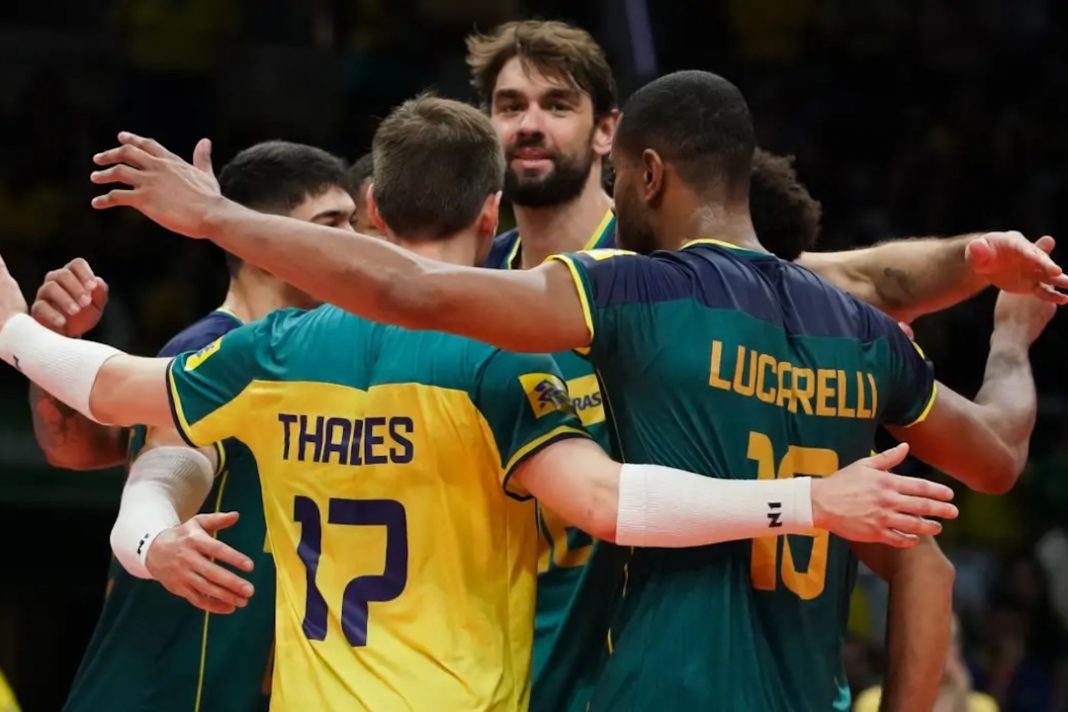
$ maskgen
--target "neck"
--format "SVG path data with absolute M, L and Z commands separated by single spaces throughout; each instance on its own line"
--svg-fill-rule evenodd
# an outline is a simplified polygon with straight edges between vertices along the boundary
M 249 323 L 261 319 L 276 310 L 293 306 L 286 296 L 284 283 L 271 275 L 257 268 L 244 264 L 237 276 L 231 278 L 229 288 L 221 307 L 233 313 L 242 323 Z
M 396 236 L 392 241 L 410 251 L 428 258 L 447 263 L 465 266 L 475 266 L 478 259 L 478 239 L 473 230 L 465 230 L 445 238 L 436 240 L 410 240 Z
M 539 265 L 552 254 L 581 250 L 599 225 L 605 214 L 612 206 L 612 201 L 602 188 L 601 177 L 601 161 L 595 161 L 583 190 L 575 199 L 564 204 L 542 207 L 515 206 L 516 221 L 522 243 L 520 259 L 522 268 L 527 269 Z
M 662 249 L 677 250 L 688 241 L 699 238 L 710 238 L 759 252 L 767 252 L 757 238 L 746 201 L 736 202 L 703 199 L 697 200 L 684 196 L 677 207 L 668 207 L 662 213 L 663 217 L 660 221 L 660 234 L 670 236 L 668 241 L 658 246 Z

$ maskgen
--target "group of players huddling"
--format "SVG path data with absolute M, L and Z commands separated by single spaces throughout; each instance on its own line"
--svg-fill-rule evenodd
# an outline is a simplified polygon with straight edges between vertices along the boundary
M 482 109 L 426 94 L 402 104 L 380 123 L 369 156 L 352 167 L 318 148 L 277 141 L 251 146 L 214 175 L 206 139 L 188 163 L 151 139 L 121 132 L 118 146 L 95 156 L 94 183 L 120 185 L 93 200 L 96 209 L 130 206 L 176 234 L 213 241 L 228 253 L 231 283 L 223 305 L 173 338 L 156 358 L 135 357 L 79 337 L 95 325 L 107 302 L 107 286 L 82 259 L 48 274 L 29 315 L 19 288 L 0 261 L 0 356 L 31 379 L 35 431 L 51 462 L 78 470 L 131 462 L 111 540 L 114 555 L 105 607 L 66 704 L 68 710 L 569 710 L 630 709 L 825 710 L 850 706 L 840 655 L 858 558 L 891 584 L 885 709 L 924 710 L 935 704 L 949 637 L 953 572 L 932 538 L 955 512 L 949 487 L 892 473 L 908 452 L 979 492 L 1008 492 L 1024 467 L 1037 404 L 1027 351 L 1052 317 L 1068 279 L 1049 257 L 1054 241 L 1008 232 L 896 241 L 845 253 L 811 253 L 820 212 L 785 159 L 758 150 L 745 99 L 729 81 L 704 71 L 670 73 L 638 89 L 621 108 L 604 53 L 586 32 L 559 22 L 525 21 L 468 38 L 468 62 Z M 1000 288 L 984 383 L 972 401 L 935 382 L 930 364 L 900 323 L 956 303 L 991 285 Z M 513 203 L 518 229 L 496 236 L 501 191 Z M 871 454 L 880 426 L 907 445 Z M 615 174 L 612 196 L 603 189 L 609 157 Z

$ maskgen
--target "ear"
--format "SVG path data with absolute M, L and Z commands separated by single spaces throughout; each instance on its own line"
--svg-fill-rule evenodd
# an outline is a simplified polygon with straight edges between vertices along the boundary
M 381 216 L 376 202 L 374 196 L 373 186 L 373 182 L 368 184 L 366 191 L 366 200 L 369 216 L 371 221 L 380 232 L 384 235 L 389 235 L 388 227 Z
M 594 128 L 592 140 L 592 147 L 595 154 L 600 157 L 606 157 L 611 151 L 619 121 L 621 115 L 618 109 L 614 109 L 596 121 Z
M 485 201 L 478 219 L 478 232 L 480 239 L 488 236 L 491 240 L 496 234 L 499 219 L 499 210 L 502 197 L 502 192 L 498 191 L 488 196 Z
M 656 202 L 664 190 L 665 173 L 663 160 L 654 149 L 644 149 L 642 154 L 640 170 L 642 171 L 640 183 L 642 199 L 648 203 Z

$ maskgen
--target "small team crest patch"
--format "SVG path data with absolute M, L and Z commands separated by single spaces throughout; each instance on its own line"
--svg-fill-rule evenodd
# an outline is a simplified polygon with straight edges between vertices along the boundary
M 573 412 L 573 408 L 568 395 L 567 387 L 561 379 L 552 374 L 540 373 L 529 373 L 519 376 L 519 380 L 527 396 L 530 405 L 536 417 L 540 418 L 549 413 L 557 411 Z
M 222 337 L 221 337 L 194 354 L 188 357 L 185 363 L 184 368 L 187 372 L 195 370 L 205 361 L 217 352 L 221 346 Z

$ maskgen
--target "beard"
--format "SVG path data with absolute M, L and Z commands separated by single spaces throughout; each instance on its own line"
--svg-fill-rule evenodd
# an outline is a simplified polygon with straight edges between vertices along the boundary
M 548 174 L 534 178 L 527 178 L 520 175 L 510 166 L 516 149 L 526 147 L 518 145 L 507 150 L 507 166 L 504 184 L 504 196 L 514 204 L 525 207 L 549 207 L 566 203 L 576 198 L 582 191 L 590 175 L 594 159 L 593 149 L 588 149 L 582 154 L 572 157 L 567 157 L 556 154 L 548 157 L 554 167 Z

